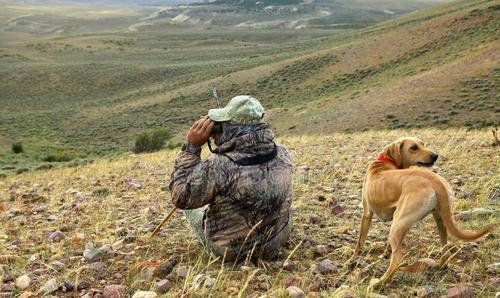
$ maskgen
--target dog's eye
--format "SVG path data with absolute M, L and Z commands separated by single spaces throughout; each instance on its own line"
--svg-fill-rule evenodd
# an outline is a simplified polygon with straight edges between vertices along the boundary
M 410 149 L 414 151 L 418 150 L 418 146 L 415 145 L 410 148 Z

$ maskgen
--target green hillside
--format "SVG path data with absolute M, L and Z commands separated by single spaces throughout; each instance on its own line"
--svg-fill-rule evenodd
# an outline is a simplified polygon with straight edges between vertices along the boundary
M 316 29 L 288 30 L 254 30 L 157 24 L 131 31 L 127 22 L 121 24 L 122 30 L 95 34 L 58 35 L 30 34 L 14 31 L 3 31 L 2 38 L 5 42 L 0 49 L 0 86 L 1 92 L 0 119 L 0 169 L 5 174 L 47 167 L 73 160 L 77 163 L 99 156 L 119 153 L 130 150 L 135 135 L 142 131 L 162 127 L 170 130 L 177 136 L 172 142 L 179 142 L 185 128 L 214 104 L 207 87 L 215 82 L 224 101 L 237 94 L 252 94 L 260 99 L 268 110 L 267 118 L 280 135 L 359 131 L 371 129 L 465 126 L 473 129 L 496 125 L 499 118 L 498 101 L 500 4 L 496 1 L 474 1 L 454 2 L 422 10 L 357 31 Z M 65 16 L 86 14 L 89 19 L 97 18 L 92 6 L 76 9 L 72 6 L 63 6 L 58 13 Z M 0 14 L 0 25 L 8 24 L 11 18 L 41 7 L 18 7 Z M 110 17 L 130 18 L 138 12 L 118 8 Z M 22 142 L 26 153 L 13 155 L 10 147 L 14 142 Z

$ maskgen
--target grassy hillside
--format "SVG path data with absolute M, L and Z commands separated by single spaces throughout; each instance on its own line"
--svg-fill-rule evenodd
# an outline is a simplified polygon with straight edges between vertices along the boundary
M 238 94 L 252 94 L 261 100 L 268 111 L 267 118 L 280 135 L 290 135 L 393 128 L 454 127 L 481 128 L 498 124 L 499 64 L 499 1 L 454 1 L 454 2 L 420 11 L 358 31 L 312 29 L 296 30 L 256 30 L 210 27 L 202 29 L 198 27 L 163 24 L 129 29 L 137 20 L 138 11 L 116 10 L 112 18 L 122 18 L 121 29 L 91 34 L 34 35 L 16 31 L 2 31 L 3 42 L 0 52 L 0 155 L 0 171 L 6 174 L 54 166 L 46 160 L 77 160 L 75 164 L 84 163 L 83 159 L 124 152 L 131 149 L 134 136 L 141 131 L 160 127 L 169 129 L 178 136 L 172 142 L 178 142 L 190 123 L 214 104 L 207 87 L 212 83 L 216 84 L 224 101 Z M 0 22 L 4 27 L 12 17 L 28 14 L 39 7 L 11 7 L 0 15 Z M 69 5 L 57 13 L 69 18 L 87 12 L 91 21 L 99 19 L 90 6 L 77 9 Z M 9 146 L 19 141 L 23 143 L 26 153 L 13 155 Z
M 358 231 L 361 216 L 360 197 L 362 178 L 368 164 L 386 144 L 403 135 L 420 136 L 440 157 L 434 169 L 452 184 L 456 193 L 454 212 L 461 229 L 474 230 L 488 224 L 499 224 L 498 210 L 500 195 L 499 151 L 489 145 L 489 132 L 484 130 L 446 129 L 407 129 L 401 130 L 332 134 L 328 136 L 301 136 L 280 138 L 280 142 L 289 147 L 297 168 L 294 175 L 293 198 L 294 228 L 291 239 L 279 261 L 270 262 L 260 266 L 232 267 L 203 253 L 187 227 L 181 213 L 176 213 L 155 238 L 149 238 L 149 233 L 172 206 L 166 187 L 176 151 L 163 151 L 159 153 L 97 161 L 91 165 L 13 176 L 0 182 L 0 258 L 4 283 L 2 291 L 6 292 L 13 288 L 10 280 L 26 273 L 33 279 L 26 291 L 36 292 L 53 277 L 59 290 L 53 295 L 70 297 L 99 293 L 109 284 L 122 284 L 129 295 L 139 290 L 156 290 L 156 281 L 166 278 L 166 272 L 160 270 L 153 276 L 154 267 L 174 257 L 180 261 L 174 269 L 184 268 L 188 270 L 186 277 L 178 277 L 175 273 L 169 275 L 171 289 L 163 295 L 167 297 L 212 295 L 216 297 L 226 296 L 255 297 L 266 294 L 270 297 L 285 297 L 285 288 L 292 284 L 300 287 L 311 297 L 384 297 L 379 295 L 413 296 L 420 287 L 427 287 L 434 297 L 445 295 L 452 284 L 461 284 L 471 288 L 477 297 L 493 297 L 498 288 L 498 264 L 500 248 L 497 231 L 472 243 L 454 241 L 458 251 L 451 255 L 440 250 L 436 226 L 431 217 L 424 218 L 408 234 L 404 245 L 405 265 L 426 257 L 437 261 L 444 260 L 444 266 L 421 273 L 397 272 L 392 282 L 382 289 L 368 290 L 369 279 L 381 276 L 388 265 L 388 260 L 381 257 L 388 232 L 388 224 L 374 220 L 363 255 L 356 268 L 345 268 L 345 262 L 351 255 Z M 89 262 L 81 255 L 90 242 L 99 247 L 108 247 L 96 260 Z M 331 260 L 337 271 L 333 273 L 314 274 L 310 266 L 326 259 Z M 282 263 L 287 259 L 293 263 L 283 270 Z M 15 255 L 14 260 L 8 264 L 6 255 Z M 14 288 L 13 292 L 16 296 L 20 291 Z M 311 220 L 316 215 L 320 220 Z

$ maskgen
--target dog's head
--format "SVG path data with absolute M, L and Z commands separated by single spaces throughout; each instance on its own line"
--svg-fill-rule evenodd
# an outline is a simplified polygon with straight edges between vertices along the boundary
M 404 137 L 406 138 L 401 138 L 387 146 L 383 150 L 382 155 L 394 161 L 397 167 L 404 169 L 414 165 L 421 166 L 429 167 L 433 166 L 437 159 L 438 159 L 438 155 L 431 151 L 426 149 L 424 143 L 420 139 L 413 137 Z

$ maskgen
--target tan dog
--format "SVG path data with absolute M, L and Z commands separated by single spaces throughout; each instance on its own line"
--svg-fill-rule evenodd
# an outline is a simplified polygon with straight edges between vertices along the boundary
M 392 221 L 388 239 L 392 250 L 390 264 L 387 270 L 380 280 L 376 280 L 376 283 L 386 283 L 398 268 L 402 258 L 402 242 L 409 229 L 417 222 L 430 213 L 432 213 L 437 224 L 441 245 L 447 245 L 447 232 L 459 239 L 466 240 L 473 240 L 482 236 L 490 231 L 490 227 L 484 228 L 477 232 L 462 232 L 454 222 L 450 203 L 453 198 L 453 192 L 451 186 L 440 176 L 428 170 L 420 168 L 408 168 L 413 165 L 431 167 L 439 156 L 424 148 L 423 142 L 417 138 L 402 138 L 384 148 L 379 157 L 371 163 L 366 174 L 363 187 L 362 200 L 364 210 L 359 238 L 355 247 L 354 254 L 350 261 L 354 260 L 359 255 L 371 224 L 374 213 L 383 221 Z

